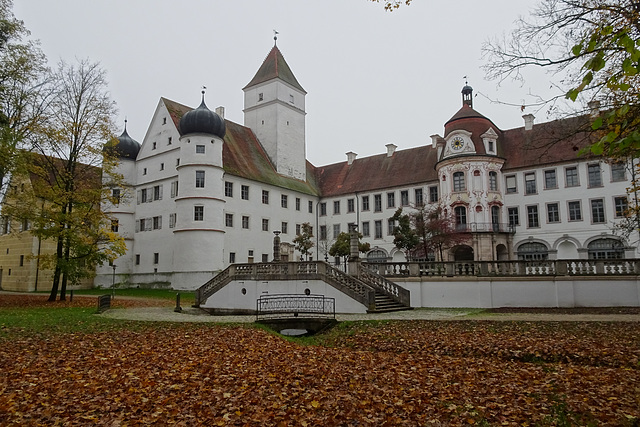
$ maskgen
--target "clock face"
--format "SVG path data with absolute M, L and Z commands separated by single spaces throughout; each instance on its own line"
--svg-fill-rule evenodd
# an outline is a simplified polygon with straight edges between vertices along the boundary
M 457 151 L 461 150 L 463 148 L 464 144 L 464 140 L 461 136 L 456 136 L 451 140 L 450 145 L 452 149 L 452 150 Z

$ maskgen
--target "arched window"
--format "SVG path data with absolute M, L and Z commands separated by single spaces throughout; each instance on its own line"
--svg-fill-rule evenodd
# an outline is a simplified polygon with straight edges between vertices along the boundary
M 500 215 L 500 210 L 499 206 L 492 206 L 491 209 L 491 219 L 492 227 L 494 231 L 499 231 Z
M 603 238 L 594 240 L 587 245 L 589 259 L 620 259 L 624 258 L 624 245 L 619 240 L 610 238 Z
M 457 172 L 453 173 L 453 191 L 458 192 L 465 191 L 466 187 L 465 185 L 464 172 Z
M 387 254 L 384 250 L 380 249 L 373 249 L 367 253 L 367 261 L 371 263 L 381 263 L 386 262 L 388 258 Z
M 544 244 L 536 242 L 528 242 L 522 244 L 518 247 L 517 254 L 519 260 L 528 261 L 548 260 L 548 248 Z

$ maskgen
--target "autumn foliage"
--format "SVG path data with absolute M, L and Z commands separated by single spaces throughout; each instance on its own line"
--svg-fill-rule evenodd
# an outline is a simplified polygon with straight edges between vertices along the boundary
M 146 324 L 134 329 L 117 324 L 105 332 L 0 337 L 0 425 L 162 425 L 249 426 L 546 425 L 634 425 L 640 415 L 640 324 L 632 322 L 608 323 L 592 322 L 392 321 L 347 323 L 312 341 L 292 342 L 267 331 L 246 326 Z

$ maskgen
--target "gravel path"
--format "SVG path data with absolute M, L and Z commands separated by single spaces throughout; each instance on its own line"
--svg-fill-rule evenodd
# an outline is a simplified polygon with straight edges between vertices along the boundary
M 362 314 L 336 314 L 336 320 L 341 321 L 394 319 L 398 320 L 473 320 L 480 321 L 484 320 L 499 321 L 567 321 L 640 322 L 640 314 L 570 314 L 548 313 L 482 313 L 478 314 L 478 310 L 470 309 L 416 309 L 407 311 L 384 313 Z M 109 310 L 101 315 L 110 318 L 117 319 L 143 321 L 190 322 L 231 323 L 249 323 L 255 321 L 255 316 L 249 315 L 212 316 L 201 310 L 193 308 L 183 308 L 183 313 L 175 313 L 171 307 L 155 307 L 151 308 L 134 308 Z

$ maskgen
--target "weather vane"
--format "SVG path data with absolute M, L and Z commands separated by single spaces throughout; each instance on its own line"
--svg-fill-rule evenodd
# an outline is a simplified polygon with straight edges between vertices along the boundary
M 462 77 L 465 79 L 465 85 L 469 85 L 468 84 L 467 76 L 466 75 Z
M 277 44 L 277 36 L 279 33 L 278 31 L 274 29 L 273 31 L 274 35 L 274 44 Z

